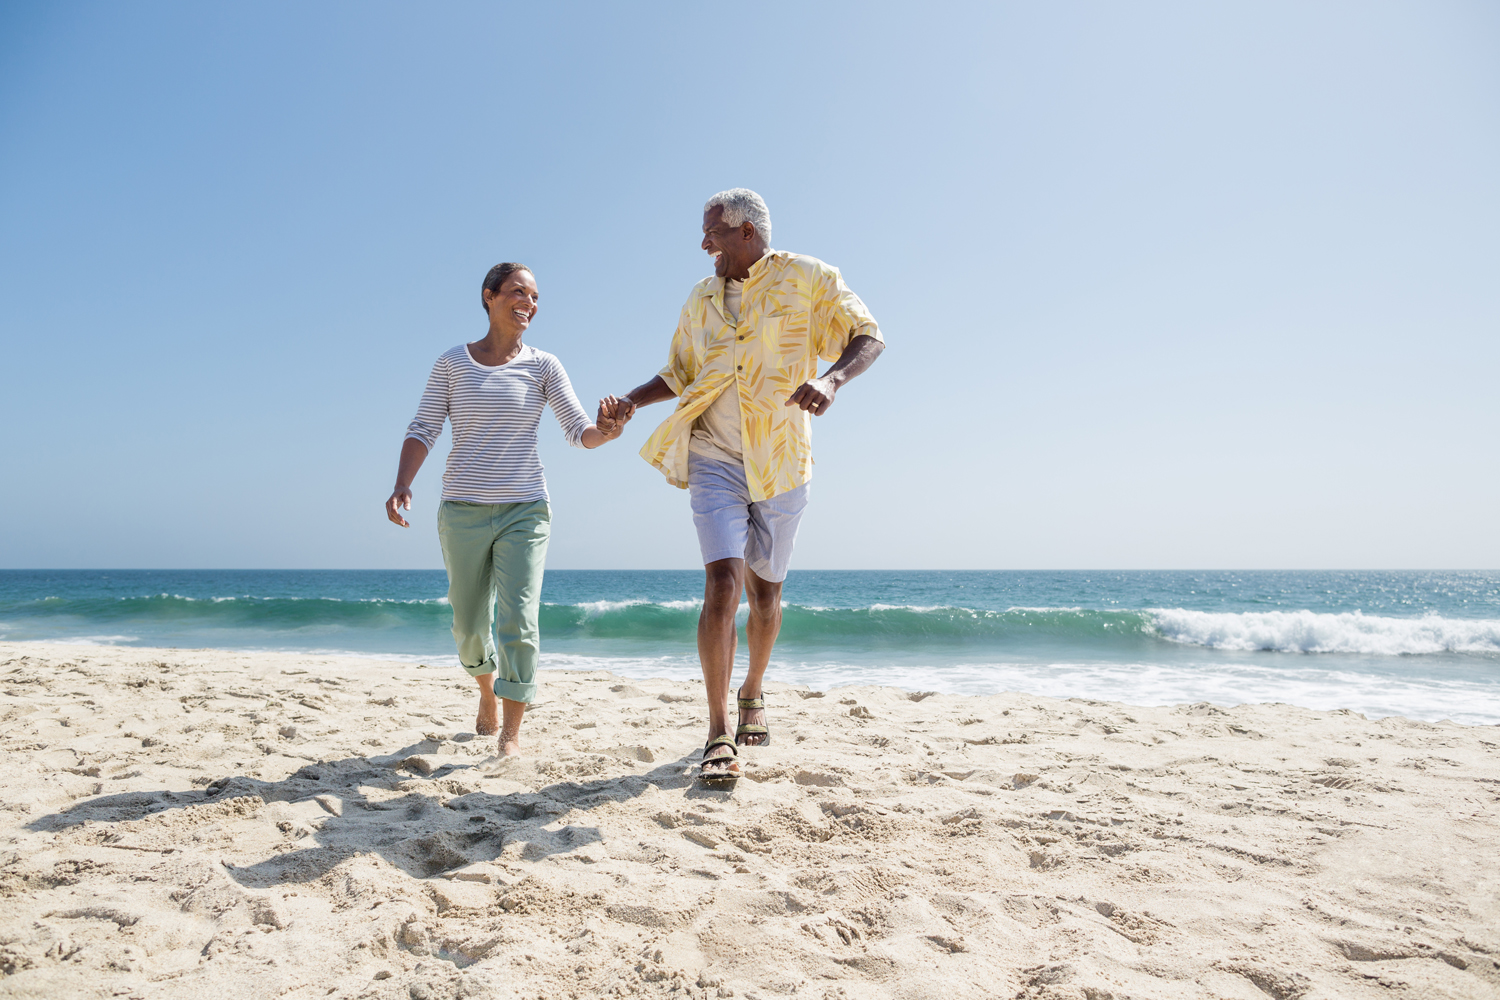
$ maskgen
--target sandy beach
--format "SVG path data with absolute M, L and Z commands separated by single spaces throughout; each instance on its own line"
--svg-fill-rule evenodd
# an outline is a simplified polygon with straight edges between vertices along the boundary
M 1497 997 L 1500 981 L 1500 729 L 1265 706 L 1148 708 L 1012 694 L 984 697 L 909 694 L 893 688 L 767 688 L 773 746 L 745 753 L 746 776 L 731 789 L 705 789 L 690 780 L 705 717 L 701 685 L 579 672 L 548 672 L 524 732 L 527 756 L 503 761 L 473 732 L 474 684 L 456 668 L 305 655 L 0 643 L 3 833 L 0 843 L 0 997 L 572 998 L 593 996 L 1154 998 Z

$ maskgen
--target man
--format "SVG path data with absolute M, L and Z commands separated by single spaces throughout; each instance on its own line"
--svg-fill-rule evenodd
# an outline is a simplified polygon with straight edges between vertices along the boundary
M 701 247 L 714 259 L 714 275 L 695 285 L 680 315 L 667 364 L 656 377 L 621 397 L 628 410 L 678 396 L 676 409 L 653 434 L 640 453 L 676 486 L 688 489 L 706 571 L 704 602 L 698 626 L 698 646 L 709 706 L 709 734 L 699 776 L 713 782 L 739 777 L 738 747 L 770 744 L 761 684 L 781 623 L 781 594 L 812 472 L 811 416 L 827 413 L 842 385 L 868 368 L 885 348 L 881 333 L 864 303 L 844 285 L 839 270 L 815 258 L 772 250 L 769 211 L 757 193 L 738 187 L 713 196 L 704 207 Z M 748 595 L 749 668 L 738 694 L 739 718 L 734 737 L 729 735 L 727 704 L 736 644 L 735 615 L 742 591 Z M 818 358 L 836 362 L 818 378 Z

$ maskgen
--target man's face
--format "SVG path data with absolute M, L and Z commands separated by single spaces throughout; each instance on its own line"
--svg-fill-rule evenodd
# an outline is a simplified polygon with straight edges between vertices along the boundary
M 702 248 L 715 259 L 715 274 L 721 278 L 729 276 L 743 277 L 759 255 L 756 250 L 757 238 L 753 225 L 747 222 L 737 226 L 731 226 L 723 221 L 723 206 L 716 205 L 704 213 Z

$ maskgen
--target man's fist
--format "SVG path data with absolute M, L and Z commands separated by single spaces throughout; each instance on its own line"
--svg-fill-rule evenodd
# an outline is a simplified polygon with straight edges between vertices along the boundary
M 833 405 L 837 389 L 833 381 L 825 377 L 812 379 L 802 384 L 788 399 L 785 406 L 796 405 L 816 416 L 822 415 Z

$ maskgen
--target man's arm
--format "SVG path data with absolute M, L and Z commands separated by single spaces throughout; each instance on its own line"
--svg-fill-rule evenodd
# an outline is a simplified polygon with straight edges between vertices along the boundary
M 871 366 L 884 350 L 885 344 L 871 335 L 862 334 L 853 338 L 835 363 L 823 376 L 807 381 L 791 394 L 785 405 L 798 405 L 801 409 L 810 411 L 816 416 L 822 415 L 832 406 L 839 388 L 846 382 L 862 373 Z
M 632 416 L 635 408 L 674 398 L 677 395 L 659 374 L 651 380 L 629 391 L 619 398 L 619 402 L 628 407 L 628 411 Z

